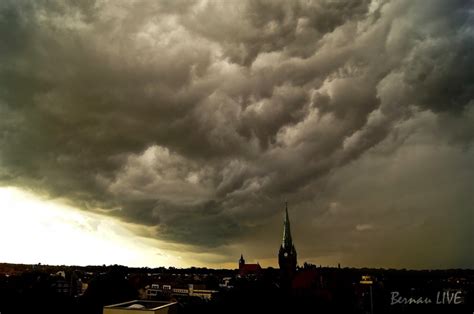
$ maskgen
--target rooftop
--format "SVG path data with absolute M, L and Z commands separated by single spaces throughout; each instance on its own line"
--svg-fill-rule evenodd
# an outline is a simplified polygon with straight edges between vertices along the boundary
M 174 306 L 178 302 L 159 301 L 137 300 L 132 300 L 134 301 L 129 301 L 117 304 L 104 306 L 103 314 L 118 312 L 123 313 L 123 310 L 130 310 L 130 313 L 140 312 L 147 313 L 168 313 L 170 308 Z

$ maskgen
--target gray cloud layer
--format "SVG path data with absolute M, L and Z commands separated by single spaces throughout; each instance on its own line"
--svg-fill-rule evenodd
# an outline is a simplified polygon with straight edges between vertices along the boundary
M 260 260 L 274 257 L 280 235 L 282 202 L 290 200 L 296 244 L 303 259 L 357 264 L 423 267 L 474 267 L 467 241 L 473 237 L 472 207 L 474 111 L 474 8 L 471 1 L 370 1 L 322 0 L 318 1 L 112 1 L 2 1 L 0 11 L 0 183 L 24 187 L 55 197 L 66 198 L 81 209 L 98 211 L 131 222 L 157 227 L 155 236 L 170 242 L 189 244 L 197 250 L 221 252 L 220 262 L 231 261 L 242 248 Z M 439 239 L 439 229 L 447 234 Z

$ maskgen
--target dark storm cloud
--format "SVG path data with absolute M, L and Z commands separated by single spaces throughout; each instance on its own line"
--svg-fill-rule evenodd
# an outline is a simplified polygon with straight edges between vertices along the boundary
M 248 65 L 252 63 L 259 54 L 277 51 L 285 51 L 288 55 L 306 57 L 311 56 L 320 39 L 326 34 L 332 31 L 337 27 L 352 19 L 362 18 L 368 9 L 369 1 L 362 0 L 352 1 L 324 1 L 250 1 L 241 3 L 219 2 L 206 2 L 197 9 L 195 14 L 182 16 L 182 21 L 188 28 L 201 35 L 214 40 L 220 43 L 226 55 L 233 62 Z M 210 13 L 213 18 L 209 19 Z
M 473 137 L 473 55 L 473 9 L 471 1 L 361 1 L 323 0 L 319 1 L 161 1 L 154 3 L 147 1 L 90 1 L 74 2 L 52 1 L 5 1 L 0 4 L 0 179 L 3 185 L 27 187 L 47 196 L 64 198 L 79 207 L 156 228 L 156 237 L 172 242 L 222 249 L 242 245 L 251 236 L 279 240 L 272 232 L 284 201 L 290 200 L 295 222 L 308 239 L 320 233 L 303 224 L 307 217 L 326 219 L 326 211 L 336 211 L 342 199 L 352 200 L 351 195 L 332 193 L 346 184 L 333 178 L 344 177 L 344 168 L 354 164 L 356 176 L 365 172 L 356 165 L 367 158 L 389 158 L 408 142 L 420 115 L 431 113 L 434 121 L 429 133 L 440 135 L 428 145 L 461 145 L 469 155 Z M 349 259 L 356 246 L 370 238 L 370 233 L 385 229 L 360 217 L 378 217 L 371 209 L 385 200 L 381 197 L 345 207 L 352 208 L 342 224 L 336 224 L 328 236 L 347 235 L 348 227 L 357 237 L 350 248 L 329 240 L 314 250 Z M 427 213 L 416 198 L 402 206 L 417 208 L 421 216 Z M 457 159 L 462 153 L 448 148 L 443 160 Z M 309 243 L 300 238 L 302 250 L 311 258 Z M 395 174 L 383 168 L 373 178 Z M 373 183 L 363 181 L 360 188 L 370 190 Z M 407 221 L 395 211 L 393 221 Z M 446 190 L 445 199 L 452 200 L 452 190 Z M 459 218 L 467 214 L 457 205 Z M 265 245 L 253 241 L 252 250 Z M 264 250 L 260 258 L 273 256 Z M 328 182 L 338 182 L 327 191 Z M 387 221 L 377 221 L 390 229 Z M 438 219 L 428 222 L 436 226 Z

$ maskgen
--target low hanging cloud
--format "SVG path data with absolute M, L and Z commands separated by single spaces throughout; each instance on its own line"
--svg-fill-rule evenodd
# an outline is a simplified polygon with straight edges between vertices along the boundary
M 232 261 L 242 247 L 264 260 L 274 256 L 267 243 L 278 245 L 282 203 L 289 200 L 299 256 L 316 261 L 327 256 L 353 263 L 395 264 L 422 267 L 436 256 L 449 254 L 457 258 L 443 261 L 438 267 L 473 266 L 473 259 L 449 241 L 443 252 L 427 241 L 444 216 L 453 217 L 450 231 L 461 220 L 459 239 L 472 235 L 472 217 L 466 209 L 470 202 L 468 188 L 470 177 L 459 179 L 460 167 L 472 173 L 472 142 L 474 138 L 474 61 L 474 8 L 471 1 L 349 1 L 345 0 L 285 1 L 94 1 L 3 1 L 0 6 L 0 184 L 26 188 L 54 198 L 62 197 L 79 208 L 121 218 L 125 221 L 156 227 L 153 236 L 169 242 L 189 245 L 197 251 L 210 250 L 220 255 L 219 262 Z M 356 249 L 364 243 L 374 250 L 384 247 L 373 238 L 373 232 L 391 235 L 393 252 L 399 252 L 409 241 L 403 228 L 408 208 L 429 226 L 409 229 L 426 244 L 426 259 L 419 263 L 395 253 L 384 260 L 368 254 L 358 257 Z M 456 182 L 457 190 L 441 186 L 436 197 L 431 195 L 429 182 L 442 178 Z M 422 159 L 427 158 L 423 165 L 437 164 L 440 171 L 405 172 L 406 168 Z M 419 182 L 408 191 L 401 189 L 398 175 L 408 182 Z M 437 201 L 435 215 L 426 207 L 431 197 Z M 357 181 L 358 198 L 352 192 L 351 178 Z M 324 236 L 325 242 L 314 245 L 315 236 Z M 427 193 L 427 198 L 412 197 L 408 194 Z M 375 181 L 388 190 L 377 191 Z M 443 147 L 441 157 L 435 147 Z M 381 219 L 382 212 L 392 219 Z M 331 224 L 323 227 L 317 220 Z

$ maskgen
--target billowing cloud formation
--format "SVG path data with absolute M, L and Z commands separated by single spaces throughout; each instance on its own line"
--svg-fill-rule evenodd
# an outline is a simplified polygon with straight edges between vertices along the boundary
M 209 262 L 230 262 L 242 248 L 260 259 L 272 259 L 278 245 L 283 201 L 290 200 L 295 236 L 302 259 L 357 264 L 424 267 L 465 267 L 474 265 L 465 241 L 473 237 L 472 198 L 469 189 L 473 182 L 474 97 L 474 9 L 471 1 L 366 1 L 330 0 L 298 1 L 94 1 L 3 1 L 0 5 L 0 133 L 0 184 L 29 188 L 46 195 L 65 198 L 80 208 L 114 216 L 130 222 L 156 227 L 155 238 L 189 245 L 197 250 L 220 252 L 222 257 Z M 424 248 L 413 257 L 400 253 L 415 246 Z M 442 227 L 447 237 L 437 239 L 437 229 Z

